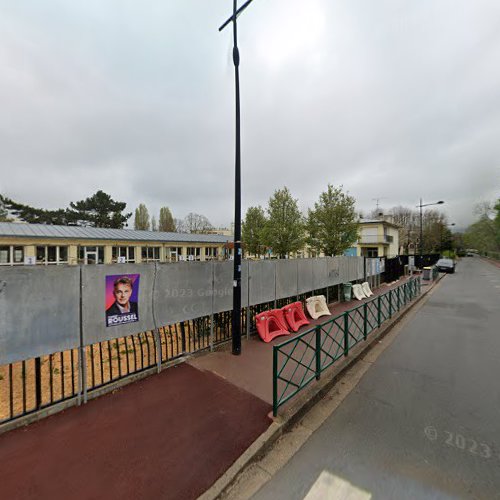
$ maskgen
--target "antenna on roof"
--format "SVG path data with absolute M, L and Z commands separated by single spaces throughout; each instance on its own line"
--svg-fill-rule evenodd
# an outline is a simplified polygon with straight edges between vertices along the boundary
M 374 198 L 371 200 L 376 201 L 376 207 L 377 211 L 379 209 L 380 201 L 380 200 L 385 199 L 387 198 L 384 197 L 380 197 L 378 198 Z

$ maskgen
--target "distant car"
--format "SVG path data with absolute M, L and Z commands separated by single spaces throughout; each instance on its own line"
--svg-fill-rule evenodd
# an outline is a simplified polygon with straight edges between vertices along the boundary
M 438 271 L 441 272 L 450 273 L 454 273 L 455 271 L 455 262 L 451 259 L 439 259 L 435 265 Z
M 466 256 L 469 257 L 473 257 L 476 255 L 472 252 L 467 252 Z

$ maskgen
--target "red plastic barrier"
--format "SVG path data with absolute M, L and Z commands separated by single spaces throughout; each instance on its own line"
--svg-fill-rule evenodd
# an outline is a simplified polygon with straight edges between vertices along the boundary
M 301 326 L 310 324 L 310 321 L 307 319 L 303 310 L 302 303 L 298 301 L 283 307 L 282 309 L 285 318 L 288 324 L 294 332 L 297 332 Z
M 282 311 L 278 310 L 270 310 L 257 314 L 255 318 L 258 334 L 264 342 L 269 342 L 276 337 L 283 335 L 289 335 L 288 327 L 284 319 Z

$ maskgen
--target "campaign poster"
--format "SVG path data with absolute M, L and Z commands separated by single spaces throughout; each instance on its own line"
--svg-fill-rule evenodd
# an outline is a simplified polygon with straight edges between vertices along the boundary
M 121 325 L 139 321 L 139 312 L 138 310 L 140 274 L 124 274 L 122 275 L 110 275 L 106 276 L 105 291 L 105 305 L 106 327 Z

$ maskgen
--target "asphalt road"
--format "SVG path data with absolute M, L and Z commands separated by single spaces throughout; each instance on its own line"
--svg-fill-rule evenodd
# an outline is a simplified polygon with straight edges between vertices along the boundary
M 257 500 L 351 498 L 404 499 L 426 498 L 469 498 L 500 499 L 500 269 L 475 258 L 464 258 L 458 266 L 456 274 L 446 276 L 411 321 L 406 324 L 394 341 L 382 354 L 340 406 L 306 442 L 286 465 L 253 496 Z

